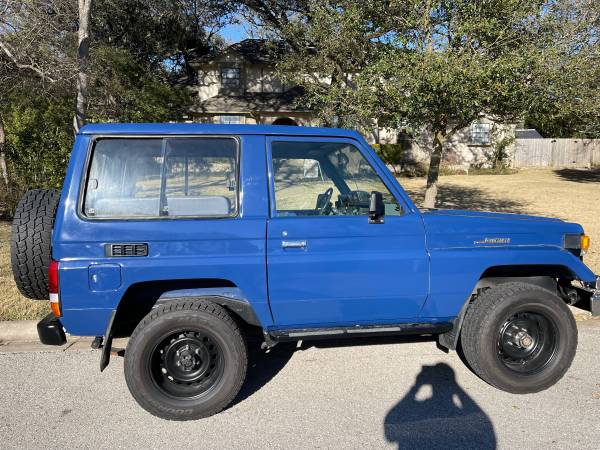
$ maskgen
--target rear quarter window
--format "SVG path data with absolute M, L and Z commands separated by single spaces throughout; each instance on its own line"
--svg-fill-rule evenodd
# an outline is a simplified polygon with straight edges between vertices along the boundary
M 238 210 L 238 140 L 226 137 L 170 137 L 166 138 L 102 138 L 95 141 L 92 151 L 83 197 L 82 213 L 88 218 L 99 219 L 206 217 L 230 217 L 236 215 Z

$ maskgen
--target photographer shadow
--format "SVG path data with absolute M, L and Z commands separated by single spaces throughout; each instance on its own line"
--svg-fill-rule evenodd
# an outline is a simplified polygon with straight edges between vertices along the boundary
M 385 438 L 390 442 L 396 443 L 399 449 L 421 448 L 436 449 L 468 448 L 473 449 L 496 449 L 496 438 L 493 426 L 489 418 L 471 397 L 457 384 L 453 369 L 446 364 L 440 363 L 434 366 L 423 366 L 414 385 L 403 399 L 387 413 L 384 423 Z

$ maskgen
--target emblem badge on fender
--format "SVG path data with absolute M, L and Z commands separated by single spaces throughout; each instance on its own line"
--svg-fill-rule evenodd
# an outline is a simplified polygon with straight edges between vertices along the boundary
M 503 237 L 498 237 L 490 238 L 486 237 L 482 240 L 475 240 L 474 243 L 476 245 L 500 244 L 510 244 L 511 242 L 511 238 Z

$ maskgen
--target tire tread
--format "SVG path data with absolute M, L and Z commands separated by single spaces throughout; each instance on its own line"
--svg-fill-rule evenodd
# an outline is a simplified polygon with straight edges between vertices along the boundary
M 493 312 L 503 303 L 524 292 L 538 291 L 548 294 L 555 295 L 551 291 L 539 286 L 522 282 L 510 282 L 501 284 L 478 295 L 467 310 L 461 333 L 461 346 L 465 357 L 471 369 L 482 379 L 496 388 L 506 390 L 497 382 L 494 374 L 481 364 L 482 360 L 481 356 L 487 351 L 482 345 L 481 332 L 491 326 L 494 319 Z M 570 312 L 562 300 L 557 298 L 557 305 L 571 318 L 576 329 L 574 320 Z M 562 365 L 557 381 L 564 374 L 573 360 Z
M 138 388 L 139 377 L 135 376 L 131 361 L 127 355 L 137 344 L 145 339 L 145 331 L 149 325 L 172 313 L 184 311 L 193 311 L 204 312 L 225 323 L 230 330 L 233 340 L 241 342 L 243 355 L 242 360 L 242 365 L 236 378 L 235 384 L 226 398 L 211 408 L 205 409 L 191 416 L 187 410 L 162 406 L 159 408 L 152 402 L 150 411 L 145 403 L 141 405 L 153 414 L 171 420 L 185 420 L 198 419 L 211 416 L 221 411 L 232 402 L 244 383 L 247 366 L 247 353 L 245 337 L 237 323 L 229 313 L 221 306 L 201 298 L 193 298 L 184 300 L 173 300 L 152 310 L 138 325 L 132 333 L 127 347 L 125 361 L 126 368 L 125 372 L 126 382 L 133 394 Z
M 20 292 L 27 298 L 39 300 L 45 300 L 49 299 L 48 286 L 48 269 L 51 258 L 51 242 L 54 219 L 60 196 L 60 191 L 53 189 L 34 189 L 26 192 L 17 205 L 12 225 L 11 236 L 11 266 L 16 285 Z

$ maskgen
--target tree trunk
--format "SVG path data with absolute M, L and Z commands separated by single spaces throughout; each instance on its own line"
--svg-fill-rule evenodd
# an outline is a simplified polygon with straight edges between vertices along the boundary
M 424 202 L 423 203 L 423 208 L 435 208 L 437 196 L 439 170 L 443 152 L 443 146 L 446 139 L 446 135 L 445 131 L 435 130 L 434 133 L 434 148 L 431 156 L 427 179 L 427 183 Z
M 8 189 L 9 185 L 8 172 L 6 163 L 4 150 L 5 146 L 5 140 L 6 142 L 2 119 L 0 117 L 0 171 L 4 182 L 7 189 Z
M 77 88 L 77 94 L 75 114 L 73 123 L 74 127 L 74 132 L 77 133 L 81 127 L 85 125 L 87 116 L 88 84 L 89 55 L 90 39 L 90 32 L 89 28 L 90 22 L 90 13 L 92 0 L 78 0 L 79 14 L 78 41 L 78 65 Z

